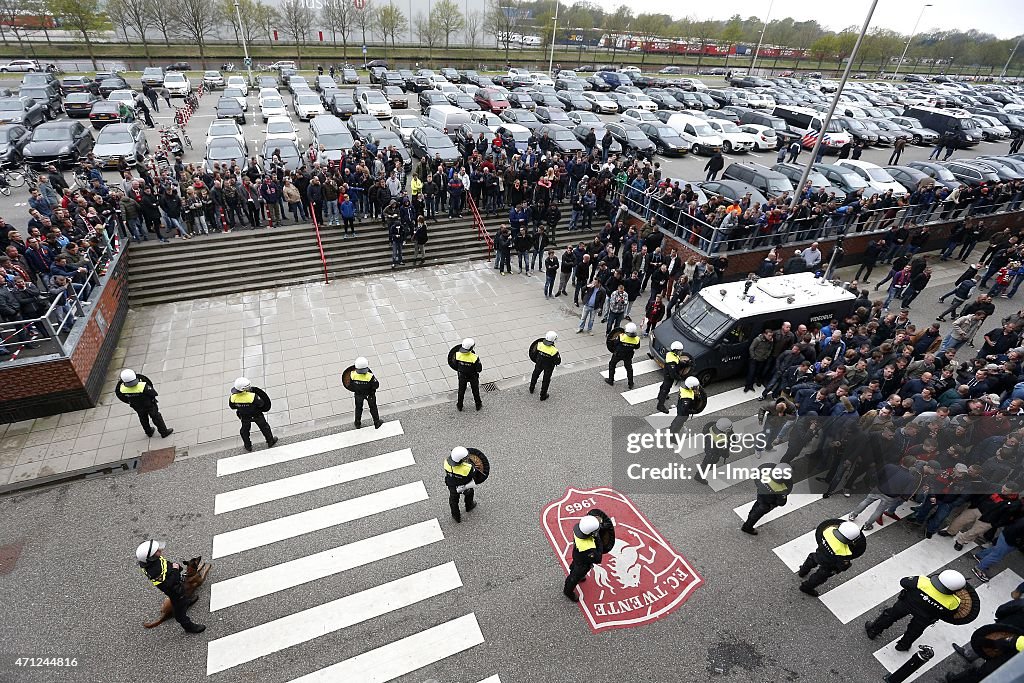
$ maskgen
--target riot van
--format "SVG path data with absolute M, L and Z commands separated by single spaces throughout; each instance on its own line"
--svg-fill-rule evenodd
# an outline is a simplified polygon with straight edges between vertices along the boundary
M 845 289 L 808 272 L 713 285 L 701 289 L 698 294 L 674 310 L 672 316 L 657 326 L 651 337 L 649 355 L 661 365 L 673 341 L 681 341 L 692 362 L 690 373 L 698 378 L 703 384 L 745 373 L 751 341 L 766 328 L 779 330 L 784 322 L 790 322 L 794 331 L 800 325 L 826 324 L 834 318 L 842 320 L 856 309 L 856 297 Z

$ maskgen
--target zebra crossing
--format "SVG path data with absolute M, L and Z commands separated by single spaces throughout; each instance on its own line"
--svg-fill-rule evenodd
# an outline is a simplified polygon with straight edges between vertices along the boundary
M 256 603 L 275 616 L 259 623 L 242 620 L 242 627 L 208 642 L 206 674 L 217 682 L 228 671 L 249 680 L 251 667 L 263 660 L 290 651 L 301 657 L 303 646 L 323 649 L 313 642 L 394 613 L 408 614 L 411 608 L 429 612 L 432 600 L 464 587 L 455 561 L 442 562 L 356 592 L 333 594 L 321 582 L 358 569 L 392 567 L 400 558 L 438 547 L 445 539 L 438 519 L 405 519 L 399 528 L 377 529 L 375 520 L 388 511 L 402 510 L 429 498 L 423 481 L 409 481 L 361 495 L 352 495 L 350 485 L 383 477 L 407 479 L 415 460 L 412 448 L 392 448 L 403 434 L 400 422 L 392 420 L 377 428 L 353 430 L 219 459 L 216 477 L 230 486 L 242 472 L 263 480 L 258 483 L 231 488 L 216 494 L 214 504 L 218 532 L 212 538 L 212 559 L 240 556 L 293 539 L 316 543 L 316 534 L 337 530 L 350 523 L 371 522 L 374 534 L 296 558 L 281 552 L 284 561 L 265 563 L 253 570 L 218 579 L 210 588 L 210 611 L 228 625 L 234 612 L 256 601 L 281 601 Z M 388 682 L 483 644 L 484 636 L 474 612 L 460 615 L 444 614 L 422 630 L 388 642 L 386 635 L 377 642 L 358 641 L 355 652 L 342 645 L 340 661 L 306 673 L 280 668 L 283 678 L 295 674 L 290 683 Z M 271 503 L 300 503 L 317 494 L 335 501 L 291 514 L 274 514 Z M 315 598 L 319 604 L 276 616 L 274 605 L 287 607 L 286 596 L 295 594 L 293 588 Z M 340 453 L 339 464 L 292 474 L 296 468 Z M 357 459 L 345 458 L 346 449 L 364 445 L 380 453 Z M 253 523 L 255 513 L 272 514 L 272 518 Z M 497 674 L 480 683 L 500 683 Z
M 823 587 L 819 601 L 836 619 L 837 631 L 857 620 L 865 620 L 895 598 L 900 589 L 899 580 L 905 576 L 935 573 L 947 567 L 965 570 L 961 559 L 977 547 L 968 543 L 958 552 L 949 538 L 935 537 L 931 539 L 911 540 L 907 546 L 871 567 L 855 564 L 851 570 L 836 577 Z M 988 582 L 975 586 L 982 603 L 980 616 L 971 624 L 956 626 L 940 622 L 929 628 L 917 643 L 932 645 L 936 655 L 906 681 L 914 681 L 954 653 L 951 644 L 968 642 L 975 628 L 993 621 L 995 609 L 1009 598 L 1010 591 L 1024 580 L 1013 570 L 1003 569 Z M 819 473 L 811 473 L 806 479 L 796 482 L 785 506 L 775 508 L 761 519 L 754 527 L 783 528 L 789 515 L 826 502 L 821 494 L 813 493 L 811 483 Z M 758 432 L 756 395 L 745 394 L 740 387 L 709 396 L 707 409 L 700 416 L 705 417 L 749 403 L 750 416 L 733 421 L 736 431 Z M 816 545 L 814 528 L 798 528 L 795 535 L 770 550 L 794 574 Z M 651 359 L 634 364 L 634 382 L 653 377 L 656 382 L 619 392 L 626 404 L 635 406 L 656 401 L 661 377 L 660 367 Z M 894 647 L 902 632 L 896 626 L 888 635 L 892 638 L 874 653 L 875 659 L 891 673 L 903 665 L 914 652 L 897 652 Z M 762 454 L 753 454 L 729 461 L 734 468 L 755 466 L 760 462 L 774 462 L 787 445 L 781 445 Z M 889 532 L 893 528 L 907 529 L 906 523 L 887 520 L 863 532 L 867 537 L 885 533 L 884 541 L 899 543 L 898 534 Z M 708 485 L 716 492 L 725 491 L 747 479 L 708 478 Z M 754 504 L 753 486 L 749 488 L 751 500 L 733 509 L 738 519 L 745 520 Z M 668 427 L 671 415 L 652 413 L 646 420 L 655 427 Z M 913 503 L 903 503 L 895 513 L 901 519 L 912 513 Z M 700 455 L 697 449 L 683 449 L 679 455 L 684 460 Z M 863 638 L 863 630 L 859 622 L 849 637 Z M 821 519 L 838 516 L 833 509 L 822 513 Z M 625 371 L 621 367 L 616 370 L 616 380 L 625 379 Z M 863 514 L 857 523 L 869 521 Z M 601 378 L 607 378 L 607 371 L 601 371 Z

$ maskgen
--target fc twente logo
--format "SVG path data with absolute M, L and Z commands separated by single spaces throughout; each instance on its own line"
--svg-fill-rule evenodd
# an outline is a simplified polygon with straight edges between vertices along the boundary
M 573 528 L 590 509 L 599 509 L 613 519 L 616 539 L 612 549 L 606 549 L 601 564 L 595 565 L 589 575 L 590 581 L 579 584 L 580 605 L 593 631 L 632 627 L 662 618 L 680 606 L 703 581 L 684 557 L 679 555 L 624 495 L 610 488 L 583 490 L 569 488 L 561 499 L 550 503 L 542 513 L 541 523 L 557 555 L 567 572 L 572 560 Z

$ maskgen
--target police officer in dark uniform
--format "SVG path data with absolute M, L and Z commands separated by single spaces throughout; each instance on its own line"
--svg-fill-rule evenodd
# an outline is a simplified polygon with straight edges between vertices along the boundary
M 457 409 L 462 412 L 467 383 L 471 386 L 476 408 L 478 411 L 482 408 L 482 404 L 479 387 L 479 375 L 482 370 L 482 365 L 477 354 L 474 352 L 475 340 L 471 338 L 467 338 L 462 341 L 461 346 L 456 352 L 454 360 L 458 375 L 458 388 Z
M 679 354 L 683 351 L 683 344 L 679 341 L 675 341 L 671 343 L 670 351 L 666 353 L 663 371 L 663 380 L 660 387 L 658 395 L 657 410 L 667 414 L 669 411 L 665 404 L 671 391 L 673 385 L 679 377 L 680 363 L 682 359 Z
M 140 569 L 154 585 L 170 599 L 174 617 L 187 633 L 202 633 L 206 626 L 194 623 L 187 614 L 187 607 L 196 601 L 195 596 L 190 602 L 186 597 L 184 584 L 181 578 L 182 565 L 169 561 L 161 555 L 166 544 L 156 540 L 142 542 L 137 548 L 136 555 Z
M 599 532 L 603 525 L 612 523 L 608 521 L 602 521 L 595 516 L 587 514 L 573 527 L 574 540 L 572 562 L 563 587 L 563 594 L 572 601 L 578 602 L 579 598 L 575 591 L 577 585 L 586 580 L 586 576 L 595 564 L 599 564 L 602 560 L 604 553 L 610 551 L 610 548 L 604 548 Z
M 702 391 L 699 380 L 695 377 L 691 376 L 686 378 L 679 389 L 679 395 L 677 401 L 677 412 L 671 424 L 671 429 L 676 432 L 680 431 L 685 423 L 691 415 L 698 413 L 703 409 L 699 407 Z
M 787 498 L 792 489 L 791 470 L 786 466 L 778 467 L 772 463 L 766 463 L 760 466 L 761 471 L 767 475 L 756 480 L 757 493 L 755 502 L 748 515 L 747 519 L 741 528 L 742 531 L 751 535 L 758 535 L 755 525 L 761 518 L 777 507 L 784 506 L 787 502 Z
M 712 471 L 717 462 L 727 460 L 734 434 L 732 421 L 727 418 L 720 418 L 706 424 L 702 431 L 704 436 L 705 453 L 701 465 L 704 471 Z M 706 479 L 702 476 L 699 469 L 693 478 L 698 482 L 707 483 Z
M 367 358 L 358 356 L 354 364 L 355 371 L 350 375 L 350 379 L 354 393 L 355 407 L 355 420 L 354 424 L 357 429 L 361 427 L 361 420 L 364 401 L 368 404 L 369 410 L 374 422 L 374 427 L 378 428 L 384 423 L 380 420 L 375 395 L 380 383 L 369 368 Z
M 246 451 L 252 451 L 252 444 L 250 438 L 250 430 L 253 423 L 257 425 L 266 440 L 268 448 L 274 446 L 278 440 L 272 433 L 271 428 L 266 419 L 265 414 L 271 407 L 271 399 L 262 389 L 252 386 L 250 381 L 244 377 L 240 377 L 235 380 L 229 399 L 229 407 L 235 411 L 241 423 L 240 434 Z
M 173 433 L 173 429 L 166 426 L 159 410 L 157 398 L 158 394 L 149 378 L 143 375 L 137 375 L 132 369 L 124 369 L 120 374 L 120 380 L 115 388 L 115 392 L 119 400 L 129 405 L 137 414 L 147 436 L 152 437 L 155 431 L 150 422 L 150 418 L 163 438 Z
M 560 354 L 555 346 L 558 336 L 555 331 L 548 331 L 542 342 L 538 343 L 536 361 L 529 388 L 530 394 L 534 393 L 538 378 L 543 374 L 541 387 L 540 400 L 546 400 L 549 396 L 548 391 L 552 374 L 554 367 L 561 363 Z
M 452 449 L 450 457 L 445 459 L 443 467 L 445 474 L 445 483 L 449 490 L 449 503 L 452 516 L 456 522 L 461 522 L 461 516 L 459 506 L 460 495 L 464 495 L 466 512 L 470 511 L 476 507 L 474 500 L 474 491 L 476 484 L 473 476 L 474 466 L 468 458 L 469 454 L 468 450 L 464 447 L 459 446 Z
M 950 616 L 959 609 L 961 601 L 955 593 L 966 586 L 966 580 L 962 574 L 954 570 L 944 570 L 936 576 L 912 576 L 901 579 L 900 584 L 902 589 L 896 602 L 881 613 L 877 619 L 865 623 L 865 628 L 869 639 L 875 639 L 896 622 L 907 616 L 912 617 L 904 634 L 894 648 L 899 651 L 907 651 L 926 629 L 940 619 Z
M 850 568 L 856 552 L 852 546 L 862 535 L 860 527 L 855 523 L 847 521 L 835 526 L 828 526 L 821 532 L 818 548 L 809 554 L 797 572 L 798 576 L 805 579 L 800 585 L 799 589 L 806 594 L 817 597 L 819 594 L 816 588 L 826 582 L 829 578 Z
M 640 344 L 637 327 L 635 323 L 630 322 L 625 326 L 624 331 L 620 335 L 608 366 L 608 377 L 605 381 L 610 385 L 614 385 L 615 368 L 621 360 L 627 373 L 628 386 L 631 390 L 634 386 L 632 359 L 635 351 L 639 348 Z

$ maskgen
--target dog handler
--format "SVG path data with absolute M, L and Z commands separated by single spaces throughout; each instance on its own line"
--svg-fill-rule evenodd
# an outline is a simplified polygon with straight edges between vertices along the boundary
M 187 633 L 201 633 L 206 629 L 205 625 L 197 624 L 190 619 L 186 612 L 189 605 L 181 575 L 181 565 L 167 560 L 162 554 L 165 543 L 155 540 L 148 540 L 138 546 L 136 555 L 140 569 L 155 586 L 168 597 L 172 605 L 174 617 Z

